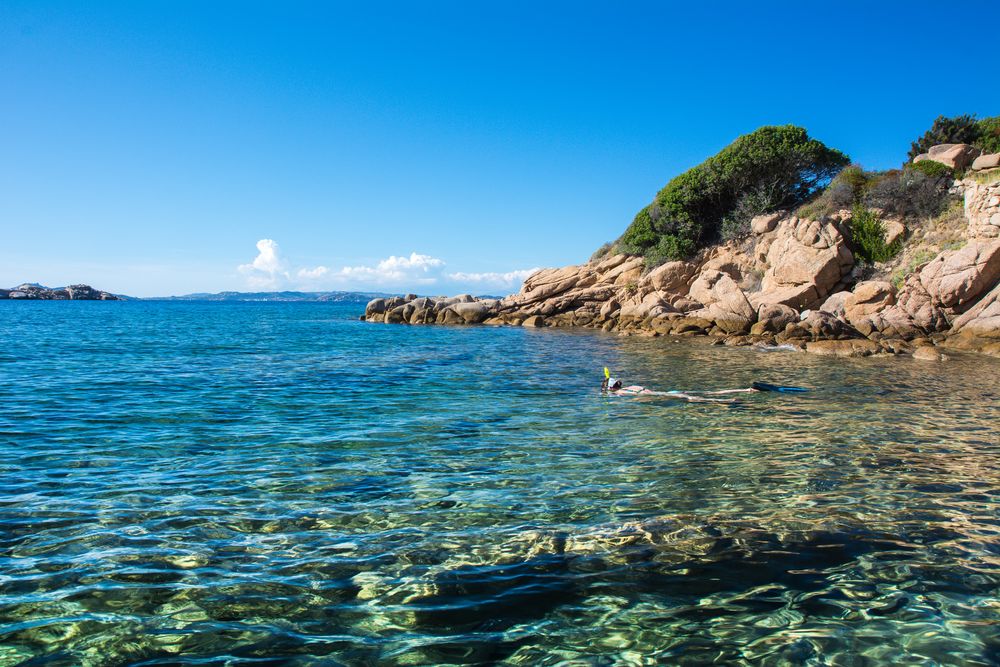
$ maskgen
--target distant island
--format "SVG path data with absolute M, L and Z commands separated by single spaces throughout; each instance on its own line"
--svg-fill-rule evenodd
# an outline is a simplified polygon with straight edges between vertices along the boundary
M 52 288 L 36 283 L 24 283 L 9 289 L 0 289 L 0 299 L 23 300 L 92 300 L 115 301 L 131 300 L 133 298 L 98 290 L 86 284 L 76 284 L 63 287 Z

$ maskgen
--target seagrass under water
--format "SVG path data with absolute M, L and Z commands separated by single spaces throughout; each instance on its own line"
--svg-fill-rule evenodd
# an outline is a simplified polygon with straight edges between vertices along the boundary
M 625 339 L 596 332 L 375 325 L 356 321 L 357 308 L 323 304 L 75 303 L 0 303 L 0 665 L 245 664 L 339 665 L 488 664 L 543 665 L 684 664 L 996 664 L 1000 659 L 1000 360 L 961 356 L 938 366 L 905 359 L 834 360 L 799 354 L 710 347 L 703 341 Z M 746 386 L 754 380 L 810 386 L 808 395 L 742 395 L 733 406 L 607 398 L 597 391 L 605 364 L 626 380 L 662 389 L 713 389 Z

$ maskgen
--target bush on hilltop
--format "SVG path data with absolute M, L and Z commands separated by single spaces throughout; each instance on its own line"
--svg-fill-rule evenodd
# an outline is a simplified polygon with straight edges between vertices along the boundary
M 858 165 L 852 165 L 844 169 L 822 192 L 798 209 L 797 216 L 812 219 L 823 219 L 836 213 L 860 205 L 904 218 L 930 218 L 939 214 L 946 206 L 950 198 L 948 191 L 954 176 L 953 171 L 945 165 L 929 160 L 908 164 L 904 169 L 879 172 L 866 171 Z
M 615 245 L 616 251 L 645 256 L 649 267 L 668 260 L 687 257 L 699 248 L 716 240 L 724 233 L 728 236 L 739 235 L 754 215 L 800 204 L 829 182 L 850 161 L 844 154 L 810 138 L 803 128 L 786 125 L 764 127 L 740 137 L 713 157 L 672 179 L 656 196 L 653 202 L 641 210 Z
M 892 170 L 883 173 L 874 178 L 862 197 L 863 203 L 867 206 L 880 209 L 886 213 L 893 213 L 903 217 L 931 218 L 939 214 L 945 207 L 949 199 L 948 191 L 953 175 L 952 170 L 946 166 L 932 161 L 923 161 L 908 165 L 904 170 Z M 938 166 L 921 167 L 926 164 Z
M 912 143 L 907 157 L 911 162 L 916 156 L 927 152 L 932 146 L 942 144 L 966 143 L 978 147 L 985 153 L 993 153 L 1000 152 L 1000 115 L 979 120 L 973 115 L 965 114 L 951 118 L 940 115 L 928 130 L 916 141 Z
M 613 248 L 613 244 L 610 242 L 606 242 L 593 253 L 590 258 L 590 262 L 594 262 L 604 258 L 610 254 Z
M 958 143 L 973 144 L 979 136 L 978 123 L 973 115 L 965 114 L 951 118 L 940 116 L 934 120 L 931 127 L 916 141 L 912 143 L 907 157 L 911 161 L 918 155 L 925 153 L 933 146 L 941 144 Z
M 796 213 L 799 217 L 811 219 L 822 219 L 839 211 L 852 208 L 854 204 L 860 201 L 872 180 L 878 176 L 877 172 L 867 172 L 859 164 L 852 164 L 841 171 L 823 191 L 799 208 Z
M 977 146 L 982 149 L 985 154 L 1000 153 L 1000 115 L 979 120 L 978 124 L 980 131 L 980 136 L 977 142 Z

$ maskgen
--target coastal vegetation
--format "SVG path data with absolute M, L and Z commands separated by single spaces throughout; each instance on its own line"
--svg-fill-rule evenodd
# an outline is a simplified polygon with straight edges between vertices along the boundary
M 932 146 L 944 144 L 969 144 L 978 148 L 984 153 L 1000 153 L 1000 115 L 976 120 L 975 115 L 965 114 L 953 117 L 939 116 L 922 136 L 912 143 L 908 156 L 910 160 L 928 151 Z
M 755 216 L 779 210 L 795 210 L 800 217 L 824 220 L 845 210 L 872 210 L 875 217 L 888 215 L 909 219 L 932 219 L 946 209 L 950 200 L 948 189 L 954 178 L 963 176 L 965 172 L 934 160 L 911 161 L 898 170 L 870 171 L 850 162 L 846 154 L 811 137 L 804 128 L 788 125 L 763 127 L 740 137 L 715 155 L 669 181 L 650 204 L 640 210 L 620 238 L 597 249 L 592 260 L 618 253 L 642 257 L 647 271 L 666 262 L 691 258 L 700 250 L 718 242 L 744 238 L 751 234 L 750 222 Z M 981 119 L 969 114 L 953 117 L 940 116 L 911 146 L 910 160 L 941 144 L 969 144 L 984 153 L 1000 152 L 1000 115 Z M 883 256 L 887 249 L 869 248 L 875 255 Z M 855 226 L 870 228 L 868 221 Z
M 855 257 L 869 264 L 888 261 L 897 255 L 902 247 L 902 239 L 898 238 L 890 242 L 886 242 L 886 228 L 881 216 L 875 211 L 865 207 L 861 204 L 855 204 L 848 225 L 849 234 L 854 246 Z
M 797 210 L 798 216 L 813 219 L 826 219 L 844 210 L 851 210 L 859 206 L 877 209 L 883 214 L 893 214 L 901 217 L 930 218 L 939 214 L 946 206 L 949 200 L 948 189 L 954 177 L 954 171 L 943 164 L 928 160 L 907 165 L 903 168 L 884 171 L 867 171 L 858 165 L 852 165 L 845 169 L 833 179 L 827 188 Z
M 709 335 L 734 345 L 786 345 L 821 354 L 864 356 L 874 354 L 908 354 L 925 361 L 946 359 L 935 347 L 946 346 L 1000 356 L 996 333 L 1000 309 L 1000 153 L 988 154 L 968 143 L 934 144 L 898 169 L 875 171 L 848 162 L 847 156 L 810 138 L 804 129 L 790 126 L 764 127 L 738 139 L 714 156 L 670 181 L 615 242 L 605 244 L 584 264 L 540 270 L 526 279 L 520 292 L 499 300 L 470 297 L 376 299 L 368 304 L 364 317 L 369 322 L 593 327 L 626 335 Z M 989 126 L 976 120 L 976 140 L 981 142 Z
M 735 235 L 747 227 L 754 216 L 783 208 L 792 208 L 809 199 L 850 162 L 846 155 L 810 137 L 805 129 L 792 125 L 763 127 L 739 138 L 714 156 L 674 178 L 659 192 L 651 203 L 639 211 L 630 225 L 608 251 L 643 256 L 648 269 L 670 260 L 683 259 L 706 245 L 719 240 L 724 235 Z

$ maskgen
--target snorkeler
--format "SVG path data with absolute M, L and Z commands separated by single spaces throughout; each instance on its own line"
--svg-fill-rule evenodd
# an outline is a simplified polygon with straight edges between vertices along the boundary
M 781 392 L 798 392 L 807 391 L 806 388 L 775 385 L 758 382 L 752 383 L 751 387 L 746 388 L 712 391 L 682 392 L 675 390 L 666 392 L 653 390 L 637 385 L 623 386 L 622 380 L 611 377 L 609 369 L 605 366 L 604 370 L 605 376 L 601 386 L 602 391 L 618 396 L 658 396 L 670 398 L 684 399 L 690 402 L 709 402 L 732 403 L 736 399 L 708 398 L 714 396 L 739 393 L 754 393 L 766 391 Z
M 666 392 L 653 390 L 637 385 L 624 386 L 621 380 L 610 376 L 610 372 L 605 367 L 605 378 L 602 382 L 602 391 L 618 396 L 656 396 L 686 400 L 690 402 L 707 402 L 732 403 L 735 399 L 710 398 L 690 394 L 674 390 Z M 752 389 L 726 390 L 716 392 L 698 392 L 705 394 L 720 394 L 755 391 Z

